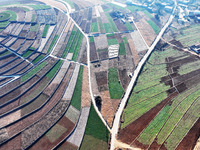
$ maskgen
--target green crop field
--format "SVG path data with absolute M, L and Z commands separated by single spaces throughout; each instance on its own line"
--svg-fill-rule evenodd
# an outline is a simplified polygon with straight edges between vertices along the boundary
M 31 31 L 33 32 L 37 32 L 39 29 L 40 25 L 38 24 L 33 24 L 35 25 L 31 25 L 30 30 Z
M 46 75 L 47 78 L 52 79 L 53 77 L 57 72 L 61 66 L 63 62 L 63 60 L 59 60 L 57 64 L 49 71 Z
M 126 55 L 126 51 L 125 44 L 123 43 L 119 43 L 119 47 L 120 45 L 119 50 L 119 55 Z
M 74 92 L 72 97 L 71 104 L 73 106 L 77 109 L 80 110 L 81 108 L 81 101 L 82 89 L 82 85 L 83 71 L 83 66 L 80 66 L 79 74 L 77 80 L 77 81 Z
M 190 89 L 179 95 L 173 99 L 172 100 L 173 103 L 170 105 L 166 105 L 153 120 L 148 126 L 142 133 L 139 137 L 138 139 L 139 141 L 140 142 L 147 145 L 151 144 L 157 135 L 160 131 L 164 124 L 169 118 L 172 113 L 182 101 L 185 101 L 186 103 L 187 99 L 186 98 L 191 94 L 193 94 L 199 87 L 200 89 L 200 85 L 196 86 L 195 86 L 191 89 Z M 165 130 L 165 134 L 166 132 L 168 130 Z
M 54 38 L 47 52 L 48 54 L 52 49 L 59 36 L 56 34 L 54 37 Z
M 182 45 L 186 47 L 189 46 L 197 44 L 195 43 L 200 43 L 200 35 L 198 33 L 199 29 L 200 31 L 200 26 L 198 25 L 194 25 L 189 27 L 183 28 L 181 30 L 181 34 L 177 36 L 176 40 L 180 41 Z
M 93 149 L 100 150 L 107 150 L 108 148 L 108 141 L 109 137 L 108 136 L 109 132 L 97 114 L 95 110 L 93 105 L 91 103 L 91 106 L 90 111 L 86 128 L 85 133 L 82 144 L 81 145 L 80 150 L 95 150 Z M 89 143 L 91 144 L 88 144 Z
M 77 30 L 76 34 L 70 47 L 69 52 L 69 53 L 73 53 L 78 41 L 80 36 L 82 33 L 81 34 L 80 30 Z
M 10 17 L 11 15 L 9 13 L 3 12 L 1 13 L 0 14 L 0 21 L 7 21 Z
M 149 20 L 147 21 L 149 25 L 153 28 L 154 31 L 157 35 L 160 31 L 160 28 L 151 20 Z
M 23 82 L 30 78 L 32 76 L 46 65 L 46 62 L 45 61 L 43 62 L 42 63 L 38 65 L 33 69 L 23 76 L 21 78 L 21 82 Z
M 116 26 L 112 18 L 109 14 L 110 13 L 106 13 L 107 18 L 109 22 L 111 28 L 113 32 L 117 32 L 118 31 Z M 106 29 L 106 28 L 105 27 L 105 29 Z
M 83 38 L 83 34 L 81 33 L 79 37 L 78 42 L 77 41 L 76 47 L 74 51 L 74 53 L 72 59 L 74 61 L 76 61 L 79 53 L 79 50 L 81 46 Z
M 24 53 L 22 57 L 26 58 L 27 57 L 33 53 L 33 51 L 29 50 L 27 50 L 26 53 Z
M 93 37 L 89 37 L 90 41 L 90 42 L 94 42 L 94 37 L 92 36 Z
M 10 22 L 8 21 L 3 21 L 5 22 L 0 22 L 0 28 L 3 28 L 7 26 Z
M 112 38 L 114 39 L 109 39 L 107 40 L 108 42 L 109 47 L 110 45 L 114 45 L 118 44 L 118 42 L 116 38 Z
M 127 29 L 132 31 L 133 29 L 132 25 L 128 22 L 126 22 L 125 25 L 127 28 Z
M 97 22 L 93 22 L 91 25 L 91 32 L 98 32 L 98 23 Z
M 74 26 L 74 27 L 71 33 L 68 41 L 66 47 L 62 56 L 62 58 L 65 58 L 71 46 L 73 41 L 78 29 L 76 29 L 78 28 Z M 80 32 L 80 31 L 79 30 L 79 32 Z M 73 52 L 73 51 L 72 50 L 72 52 Z
M 73 10 L 74 8 L 74 4 L 72 0 L 63 0 L 66 2 L 70 5 Z
M 8 20 L 12 21 L 16 21 L 17 17 L 17 14 L 13 11 L 7 10 L 9 11 L 5 11 L 5 13 L 7 13 L 11 14 L 11 18 Z
M 38 62 L 44 58 L 44 56 L 42 55 L 40 55 L 35 59 L 33 61 L 34 64 Z
M 104 26 L 105 32 L 108 33 L 113 32 L 113 31 L 109 23 L 105 23 L 103 24 Z
M 119 82 L 118 73 L 117 69 L 115 68 L 109 68 L 108 77 L 108 82 L 110 97 L 112 99 L 121 99 L 122 96 L 124 92 L 124 90 Z
M 48 30 L 50 25 L 48 24 L 46 24 L 43 32 L 42 37 L 46 37 Z
M 32 14 L 32 17 L 31 22 L 34 22 L 36 17 L 36 14 Z

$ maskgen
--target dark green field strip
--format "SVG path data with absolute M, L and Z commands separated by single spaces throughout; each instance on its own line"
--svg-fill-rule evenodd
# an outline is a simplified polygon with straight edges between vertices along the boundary
M 74 26 L 69 38 L 68 42 L 67 43 L 66 47 L 62 56 L 62 58 L 65 58 L 71 47 L 74 41 L 75 37 L 77 34 L 77 30 L 78 30 L 76 26 Z M 79 30 L 79 32 L 80 32 L 80 31 Z
M 10 21 L 16 21 L 17 17 L 17 16 L 16 12 L 9 10 L 8 11 L 4 11 L 5 13 L 9 13 L 11 16 L 9 20 Z
M 120 45 L 119 50 L 119 55 L 126 55 L 126 51 L 125 44 L 123 43 L 119 43 L 119 47 Z
M 42 37 L 46 37 L 48 30 L 50 26 L 49 24 L 46 24 L 43 32 Z
M 107 143 L 109 138 L 108 133 L 109 135 L 109 132 L 106 127 L 101 120 L 97 114 L 95 110 L 93 105 L 91 104 L 90 112 L 89 114 L 88 121 L 86 127 L 84 138 L 80 149 L 82 150 L 86 147 L 87 147 L 89 143 L 87 142 L 89 142 L 87 136 L 90 136 L 99 141 L 99 140 L 103 141 Z M 88 146 L 91 148 L 93 147 Z M 95 147 L 92 148 L 95 149 Z M 104 149 L 104 147 L 101 148 Z
M 69 49 L 69 53 L 73 53 L 77 43 L 81 34 L 80 30 L 79 29 L 76 33 L 76 34 L 71 45 Z
M 79 37 L 78 42 L 77 41 L 76 47 L 74 51 L 74 53 L 72 59 L 74 61 L 76 61 L 79 53 L 79 50 L 81 46 L 83 38 L 83 34 L 81 33 Z
M 59 62 L 49 71 L 46 75 L 47 78 L 52 79 L 56 73 L 57 73 L 63 62 L 63 60 L 59 60 Z
M 124 90 L 119 82 L 118 73 L 117 69 L 115 68 L 110 68 L 108 74 L 108 82 L 110 97 L 112 99 L 121 99 L 122 96 L 124 92 Z
M 32 63 L 36 64 L 37 63 L 43 59 L 44 57 L 44 55 L 40 54 L 42 55 L 40 55 L 33 60 Z
M 110 13 L 106 13 L 106 15 L 109 21 L 109 23 L 113 31 L 113 32 L 117 32 L 118 31 L 116 26 L 112 18 L 109 14 Z
M 93 22 L 91 25 L 91 29 L 90 32 L 98 32 L 98 23 L 97 22 Z
M 77 109 L 80 110 L 81 108 L 81 102 L 82 88 L 83 71 L 83 66 L 80 66 L 79 74 L 77 80 L 77 81 L 74 92 L 72 97 L 71 104 L 73 106 Z
M 156 34 L 158 34 L 160 32 L 160 28 L 151 20 L 148 20 L 147 22 L 153 29 Z
M 42 62 L 42 63 L 38 65 L 33 69 L 29 72 L 23 76 L 21 77 L 21 81 L 22 83 L 26 81 L 28 79 L 35 74 L 45 66 L 47 62 L 46 61 Z
M 47 52 L 48 54 L 52 49 L 59 36 L 57 34 L 53 37 L 55 38 L 53 39 L 51 44 Z

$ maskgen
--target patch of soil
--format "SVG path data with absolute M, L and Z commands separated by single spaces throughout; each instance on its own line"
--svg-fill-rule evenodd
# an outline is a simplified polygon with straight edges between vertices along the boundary
M 121 84 L 124 89 L 125 91 L 127 87 L 128 86 L 131 79 L 129 78 L 127 74 L 127 70 L 125 69 L 121 70 L 117 70 L 119 71 L 119 76 L 121 83 Z
M 125 31 L 127 31 L 128 30 L 126 26 L 123 25 L 125 24 L 121 23 L 123 22 L 118 19 L 116 20 L 114 20 L 114 22 L 117 27 L 117 28 L 120 32 Z
M 100 86 L 107 84 L 108 84 L 108 82 L 107 71 L 103 71 L 95 73 L 97 85 Z
M 73 144 L 66 141 L 61 145 L 59 146 L 57 150 L 76 150 L 79 148 L 77 146 L 73 145 Z
M 181 48 L 183 48 L 185 47 L 181 44 L 182 43 L 174 39 L 171 41 L 170 42 L 170 43 L 177 46 Z
M 96 51 L 96 47 L 94 42 L 90 43 L 90 61 L 94 61 L 98 59 Z
M 90 106 L 91 100 L 91 98 L 89 90 L 89 86 L 88 75 L 88 71 L 87 67 L 84 67 L 83 73 L 82 88 L 81 102 L 81 106 L 83 107 L 87 107 Z
M 133 144 L 134 145 L 138 143 L 133 143 L 134 141 L 137 137 L 148 125 L 152 120 L 165 105 L 173 98 L 179 93 L 175 92 L 174 93 L 169 95 L 168 98 L 167 98 L 150 110 L 143 115 L 139 118 L 124 128 L 120 130 L 118 136 L 120 141 L 121 141 L 130 145 L 131 144 Z
M 10 150 L 21 150 L 21 134 L 19 134 L 19 135 L 15 137 L 11 140 L 10 140 L 3 145 L 0 146 L 0 150 L 7 150 L 5 149 Z

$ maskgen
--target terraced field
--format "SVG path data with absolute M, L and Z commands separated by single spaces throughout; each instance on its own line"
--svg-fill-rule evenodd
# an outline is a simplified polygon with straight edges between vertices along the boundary
M 50 149 L 54 147 L 60 147 L 60 145 L 66 138 L 70 136 L 73 131 L 80 120 L 81 112 L 81 108 L 85 109 L 86 106 L 81 107 L 82 93 L 83 66 L 78 63 L 87 62 L 82 55 L 87 48 L 83 46 L 85 41 L 83 35 L 69 18 L 63 12 L 46 5 L 32 5 L 25 6 L 29 8 L 19 7 L 5 7 L 1 15 L 3 20 L 9 24 L 4 27 L 0 33 L 1 40 L 0 43 L 0 84 L 0 129 L 2 134 L 0 136 L 0 149 L 8 149 L 12 150 L 17 149 Z M 81 118 L 81 121 L 87 119 L 87 112 L 85 112 L 86 116 Z M 85 101 L 90 101 L 90 96 L 88 99 L 84 98 Z M 32 17 L 32 19 L 27 20 L 27 16 Z M 84 72 L 84 82 L 87 75 Z M 70 62 L 71 59 L 76 62 Z M 46 22 L 45 26 L 42 22 Z
M 199 67 L 192 67 L 200 62 L 199 57 L 190 54 L 190 53 L 182 51 L 172 47 L 170 47 L 162 51 L 155 51 L 150 57 L 145 65 L 141 74 L 124 110 L 121 120 L 121 129 L 119 135 L 119 140 L 120 140 L 131 145 L 146 149 L 175 149 L 190 130 L 199 118 L 200 116 L 197 109 L 199 109 L 199 82 L 195 79 L 198 78 Z M 192 141 L 185 141 L 188 145 L 184 148 L 194 146 L 196 143 L 195 139 Z

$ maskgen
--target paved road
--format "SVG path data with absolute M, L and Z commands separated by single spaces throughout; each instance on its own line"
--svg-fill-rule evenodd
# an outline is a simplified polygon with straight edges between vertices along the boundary
M 154 49 L 157 44 L 164 33 L 165 31 L 171 23 L 174 17 L 174 12 L 176 8 L 177 4 L 175 2 L 175 7 L 170 17 L 165 25 L 162 29 L 159 34 L 156 38 L 154 42 L 151 46 L 148 51 L 139 63 L 135 71 L 130 83 L 124 96 L 121 102 L 117 112 L 115 116 L 115 117 L 111 133 L 111 150 L 114 150 L 115 146 L 115 142 L 119 127 L 120 119 L 122 113 L 124 109 L 126 103 L 128 99 L 132 89 L 136 81 L 143 66 L 150 55 Z

